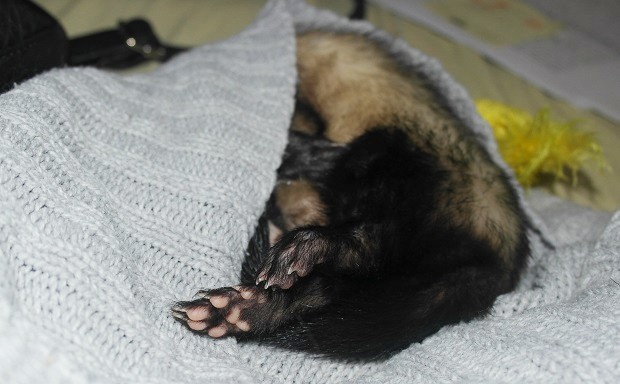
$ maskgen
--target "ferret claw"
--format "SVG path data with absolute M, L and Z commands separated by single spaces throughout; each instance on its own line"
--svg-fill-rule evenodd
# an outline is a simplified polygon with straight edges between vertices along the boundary
M 178 309 L 174 308 L 170 311 L 172 312 L 172 316 L 179 320 L 184 321 L 188 321 L 189 319 L 185 311 Z
M 264 281 L 267 280 L 267 277 L 265 273 L 263 271 L 258 277 L 256 281 L 256 285 L 258 285 Z
M 207 291 L 201 290 L 200 290 L 193 296 L 193 300 L 205 299 L 209 299 L 210 297 L 209 293 Z

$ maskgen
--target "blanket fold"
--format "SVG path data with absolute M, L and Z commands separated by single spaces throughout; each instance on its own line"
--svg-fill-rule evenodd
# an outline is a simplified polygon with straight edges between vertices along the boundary
M 361 364 L 333 362 L 264 346 L 237 344 L 234 339 L 213 340 L 190 333 L 169 315 L 172 302 L 189 298 L 198 289 L 234 284 L 239 273 L 243 252 L 274 183 L 294 104 L 295 82 L 295 30 L 316 28 L 374 34 L 388 43 L 417 70 L 426 73 L 451 106 L 503 167 L 488 127 L 477 114 L 465 91 L 443 71 L 438 63 L 363 22 L 350 22 L 295 0 L 270 1 L 256 21 L 241 34 L 220 43 L 201 47 L 180 55 L 151 73 L 124 77 L 88 68 L 55 70 L 32 79 L 0 97 L 0 383 L 268 383 L 315 382 L 326 383 L 497 382 L 615 382 L 620 376 L 620 216 L 593 212 L 537 193 L 531 195 L 531 219 L 546 237 L 557 239 L 554 251 L 543 246 L 535 237 L 535 254 L 517 291 L 499 297 L 491 317 L 449 327 L 385 362 Z

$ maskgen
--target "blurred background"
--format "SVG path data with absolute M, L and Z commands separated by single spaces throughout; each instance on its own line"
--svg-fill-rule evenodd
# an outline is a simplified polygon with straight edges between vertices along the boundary
M 601 86 L 597 87 L 593 78 L 606 68 L 610 71 L 619 70 L 620 37 L 620 0 L 555 0 L 551 1 L 507 0 L 374 0 L 367 1 L 365 18 L 376 26 L 407 41 L 410 45 L 439 60 L 447 71 L 466 88 L 473 99 L 490 99 L 533 113 L 547 107 L 553 120 L 577 120 L 579 128 L 594 133 L 612 170 L 604 171 L 588 165 L 575 182 L 548 182 L 542 186 L 552 193 L 586 206 L 607 210 L 620 209 L 620 123 L 615 116 L 620 112 L 614 108 L 620 80 L 606 73 Z M 239 32 L 250 23 L 267 1 L 260 0 L 34 0 L 60 21 L 70 38 L 118 26 L 119 21 L 139 17 L 148 20 L 162 42 L 188 47 L 206 44 L 226 38 Z M 309 4 L 347 16 L 353 8 L 353 0 L 307 0 Z M 583 81 L 565 89 L 570 81 L 563 81 L 559 74 Z M 573 89 L 581 87 L 587 95 L 589 86 L 596 95 L 585 98 Z M 126 72 L 151 70 L 156 64 L 146 64 Z M 616 94 L 610 94 L 605 87 L 615 90 Z

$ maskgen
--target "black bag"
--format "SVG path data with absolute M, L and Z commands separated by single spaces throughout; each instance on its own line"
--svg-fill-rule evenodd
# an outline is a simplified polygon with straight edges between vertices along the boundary
M 33 3 L 27 0 L 0 0 L 0 94 L 12 88 L 15 84 L 51 68 L 61 66 L 66 63 L 68 42 L 67 37 L 62 27 L 55 19 Z
M 185 49 L 165 45 L 160 42 L 147 21 L 140 19 L 135 19 L 120 23 L 117 29 L 106 30 L 69 40 L 60 24 L 50 15 L 29 0 L 0 0 L 0 93 L 10 90 L 14 85 L 46 70 L 67 65 L 74 66 L 82 66 L 87 65 L 105 68 L 119 69 L 131 67 L 146 61 L 153 60 L 163 62 Z

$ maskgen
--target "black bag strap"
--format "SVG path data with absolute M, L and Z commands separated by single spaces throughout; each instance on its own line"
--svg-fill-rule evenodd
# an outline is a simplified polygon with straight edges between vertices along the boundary
M 176 54 L 185 50 L 187 48 L 166 45 L 159 41 L 153 30 L 147 21 L 142 19 L 133 19 L 126 22 L 120 22 L 116 29 L 107 30 L 75 38 L 69 41 L 68 65 L 81 66 L 87 65 L 105 68 L 119 69 L 128 68 L 147 61 L 165 62 Z
M 349 18 L 355 20 L 362 20 L 366 18 L 366 5 L 365 0 L 353 0 L 354 6 L 353 10 L 349 13 Z

